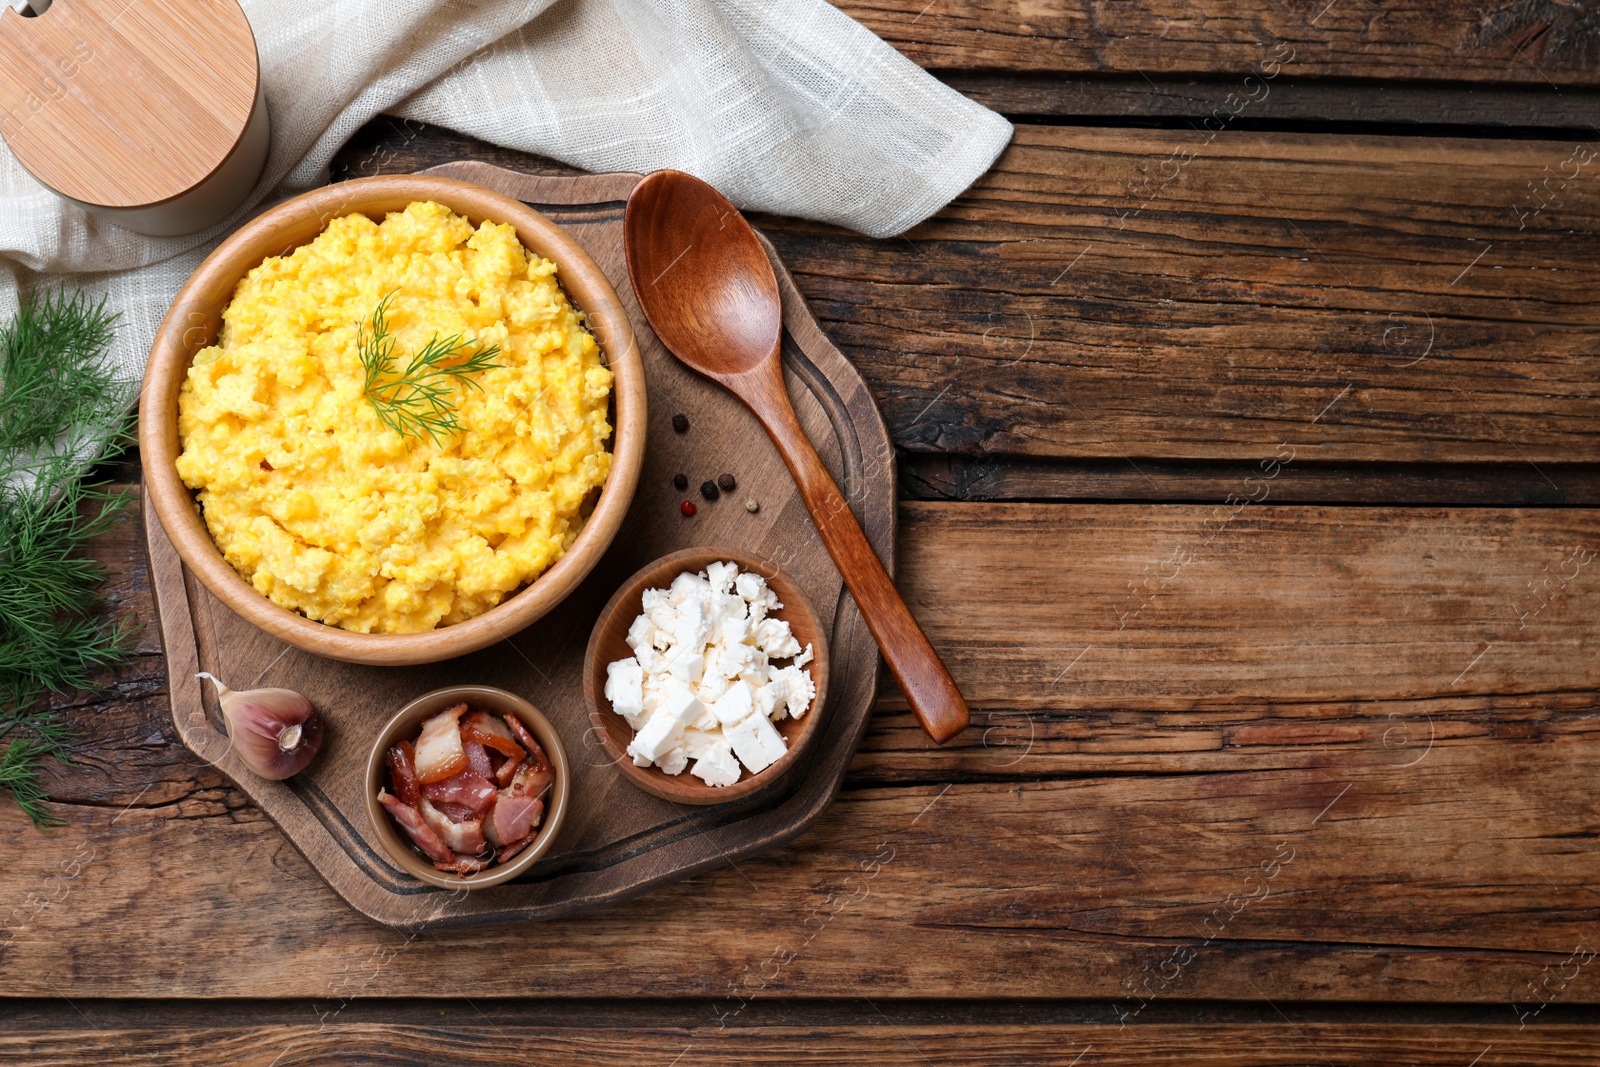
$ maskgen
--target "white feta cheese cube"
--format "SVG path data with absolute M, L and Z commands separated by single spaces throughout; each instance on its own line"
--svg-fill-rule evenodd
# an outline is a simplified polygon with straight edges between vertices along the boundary
M 789 625 L 786 621 L 775 618 L 768 618 L 757 624 L 755 636 L 756 643 L 771 659 L 783 659 L 796 655 L 801 649 L 799 643 L 793 636 Z
M 727 679 L 738 672 L 736 667 L 729 669 L 725 647 L 719 642 L 715 641 L 706 648 L 701 681 L 702 685 L 710 684 L 715 679 Z
M 755 688 L 759 688 L 769 683 L 771 670 L 770 665 L 764 656 L 759 655 L 741 671 L 738 680 Z
M 679 608 L 673 635 L 674 646 L 681 651 L 700 653 L 709 642 L 711 635 L 711 623 L 705 602 L 691 601 L 684 604 Z
M 669 640 L 676 626 L 677 611 L 674 605 L 669 602 L 667 594 L 663 590 L 649 589 L 642 594 L 642 611 L 657 632 L 652 634 L 652 646 L 659 648 L 665 647 L 663 642 Z
M 691 687 L 699 685 L 704 667 L 704 656 L 696 652 L 690 652 L 680 647 L 667 657 L 667 670 L 671 677 Z
M 712 705 L 702 701 L 702 709 L 699 715 L 689 725 L 696 729 L 711 732 L 720 731 L 720 722 L 716 717 Z
M 667 668 L 667 661 L 664 655 L 653 647 L 645 646 L 635 650 L 635 657 L 640 664 L 647 680 L 653 676 L 659 675 L 665 672 Z
M 723 645 L 722 658 L 724 662 L 722 670 L 731 677 L 738 676 L 750 671 L 764 671 L 767 667 L 767 658 L 758 647 L 752 644 Z
M 705 707 L 688 686 L 675 678 L 669 677 L 662 682 L 657 713 L 669 715 L 682 726 L 688 726 L 700 717 Z
M 799 668 L 807 666 L 814 658 L 813 646 L 808 644 L 805 648 L 794 660 L 792 666 Z
M 657 766 L 665 773 L 669 775 L 680 775 L 686 767 L 689 758 L 684 748 L 681 745 L 672 749 L 657 761 Z
M 615 711 L 625 717 L 643 710 L 643 669 L 635 658 L 630 657 L 608 664 L 604 693 Z
M 735 723 L 724 726 L 724 735 L 742 764 L 753 773 L 758 773 L 770 766 L 786 752 L 786 744 L 767 718 L 757 715 L 749 715 Z
M 781 684 L 784 689 L 786 710 L 788 715 L 794 718 L 802 717 L 809 709 L 815 694 L 815 687 L 809 671 L 793 666 L 789 666 L 772 672 L 772 684 Z
M 690 603 L 699 603 L 703 605 L 709 602 L 712 592 L 711 583 L 701 576 L 687 572 L 683 572 L 676 576 L 667 593 L 669 602 L 681 611 L 684 605 Z
M 721 622 L 717 636 L 720 644 L 729 645 L 739 645 L 751 643 L 753 638 L 752 625 L 749 619 L 745 617 L 738 618 L 724 618 Z
M 734 587 L 738 595 L 746 601 L 755 600 L 766 588 L 765 581 L 760 575 L 752 572 L 741 572 L 735 578 Z
M 691 772 L 711 786 L 722 787 L 735 784 L 741 776 L 740 766 L 726 742 L 718 741 L 702 756 L 696 760 Z
M 713 747 L 720 744 L 726 746 L 719 728 L 709 730 L 689 728 L 684 731 L 681 746 L 689 758 L 700 759 Z
M 657 761 L 679 743 L 683 729 L 682 721 L 663 708 L 656 711 L 642 729 L 636 734 L 628 747 L 627 752 L 634 757 L 637 766 L 641 758 L 651 762 Z
M 774 721 L 781 720 L 785 711 L 785 688 L 782 683 L 769 683 L 753 688 L 753 695 L 752 699 L 754 712 Z
M 707 566 L 705 573 L 707 579 L 713 591 L 718 594 L 728 594 L 733 589 L 735 580 L 739 573 L 737 565 L 731 562 L 713 562 Z
M 742 682 L 736 682 L 728 690 L 712 707 L 717 718 L 724 726 L 738 721 L 751 715 L 753 708 L 753 693 L 750 686 Z
M 707 669 L 703 675 L 696 691 L 698 698 L 705 704 L 713 704 L 725 694 L 730 684 L 730 679 L 724 675 L 711 669 L 711 665 L 708 661 Z
M 627 634 L 626 642 L 630 648 L 636 652 L 642 647 L 652 647 L 652 636 L 656 629 L 648 615 L 642 614 L 633 619 Z

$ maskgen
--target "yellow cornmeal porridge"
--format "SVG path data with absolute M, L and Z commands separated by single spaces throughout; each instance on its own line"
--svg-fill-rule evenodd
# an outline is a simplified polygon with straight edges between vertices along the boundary
M 584 502 L 610 471 L 608 401 L 612 378 L 589 331 L 557 283 L 555 264 L 524 251 L 512 226 L 485 223 L 478 227 L 435 203 L 414 203 L 377 224 L 359 213 L 337 218 L 317 239 L 286 256 L 269 258 L 241 280 L 224 315 L 220 344 L 198 354 L 180 394 L 178 473 L 197 492 L 209 530 L 229 563 L 272 601 L 314 619 L 360 632 L 416 632 L 467 619 L 488 609 L 555 562 L 580 532 Z M 472 375 L 482 390 L 455 383 L 452 397 L 462 432 L 440 439 L 403 437 L 382 423 L 367 396 L 357 333 L 389 293 L 388 318 L 399 369 L 431 340 L 459 333 L 469 344 L 500 346 L 495 367 Z

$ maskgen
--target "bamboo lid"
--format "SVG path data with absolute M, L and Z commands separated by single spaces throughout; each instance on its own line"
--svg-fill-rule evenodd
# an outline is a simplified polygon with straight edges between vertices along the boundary
M 27 170 L 53 190 L 90 208 L 128 209 L 160 204 L 196 189 L 217 173 L 241 145 L 257 111 L 261 111 L 263 156 L 265 140 L 257 51 L 251 28 L 236 0 L 35 0 L 32 18 L 8 8 L 0 16 L 0 135 Z M 246 185 L 260 173 L 259 160 Z

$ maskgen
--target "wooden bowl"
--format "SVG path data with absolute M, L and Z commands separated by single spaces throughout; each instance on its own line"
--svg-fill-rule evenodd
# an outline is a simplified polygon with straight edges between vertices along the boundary
M 567 811 L 570 783 L 569 767 L 565 749 L 555 728 L 531 703 L 509 692 L 495 687 L 466 685 L 442 688 L 420 696 L 403 707 L 380 732 L 367 761 L 365 776 L 365 803 L 375 835 L 392 861 L 407 873 L 424 882 L 446 889 L 479 889 L 501 884 L 527 871 L 552 847 Z M 377 799 L 378 790 L 388 784 L 386 752 L 398 740 L 413 740 L 425 719 L 445 709 L 464 702 L 473 709 L 517 716 L 544 749 L 555 772 L 539 834 L 533 844 L 504 864 L 498 864 L 476 874 L 461 876 L 437 870 L 414 848 Z
M 155 337 L 141 395 L 138 436 L 145 483 L 153 507 L 184 565 L 231 610 L 271 635 L 308 652 L 350 662 L 380 665 L 421 664 L 467 654 L 512 635 L 546 614 L 582 581 L 612 541 L 633 498 L 642 462 L 647 423 L 644 369 L 629 321 L 610 283 L 590 258 L 559 226 L 520 202 L 469 182 L 426 176 L 385 176 L 340 183 L 296 197 L 262 214 L 219 245 L 181 289 Z M 477 224 L 486 219 L 514 226 L 524 247 L 556 263 L 561 287 L 583 312 L 614 377 L 612 397 L 613 464 L 593 510 L 575 541 L 554 565 L 499 605 L 469 620 L 416 634 L 361 634 L 314 621 L 271 602 L 228 564 L 207 531 L 194 495 L 178 476 L 177 396 L 194 355 L 218 337 L 222 313 L 243 275 L 270 256 L 285 254 L 317 237 L 332 219 L 357 211 L 379 220 L 413 201 L 436 201 Z
M 651 794 L 680 804 L 707 805 L 740 799 L 769 786 L 792 767 L 816 733 L 822 717 L 828 678 L 828 654 L 825 634 L 813 606 L 798 586 L 776 563 L 750 553 L 715 547 L 697 547 L 670 553 L 640 570 L 623 584 L 601 611 L 586 649 L 583 676 L 584 694 L 592 724 L 613 762 L 636 786 Z M 629 627 L 642 610 L 642 595 L 647 588 L 666 588 L 680 572 L 702 572 L 708 564 L 719 561 L 734 562 L 741 570 L 760 574 L 784 606 L 771 616 L 788 622 L 801 647 L 812 646 L 815 658 L 808 666 L 817 691 L 811 707 L 799 720 L 788 716 L 774 726 L 786 742 L 786 753 L 773 764 L 754 776 L 745 769 L 739 781 L 726 787 L 709 786 L 686 769 L 675 777 L 654 766 L 638 768 L 626 752 L 635 732 L 604 695 L 608 664 L 634 655 L 625 640 Z

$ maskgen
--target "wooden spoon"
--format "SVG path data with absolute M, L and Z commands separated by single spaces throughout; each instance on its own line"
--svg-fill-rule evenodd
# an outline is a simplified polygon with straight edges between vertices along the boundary
M 920 724 L 935 741 L 943 743 L 967 727 L 970 713 L 953 679 L 910 612 L 799 423 L 785 387 L 780 360 L 782 309 L 776 278 L 763 247 L 742 215 L 712 186 L 686 173 L 661 169 L 642 179 L 629 198 L 625 216 L 625 248 L 632 285 L 647 319 L 664 345 L 684 364 L 725 386 L 750 407 L 767 429 L 790 470 L 816 526 Z

